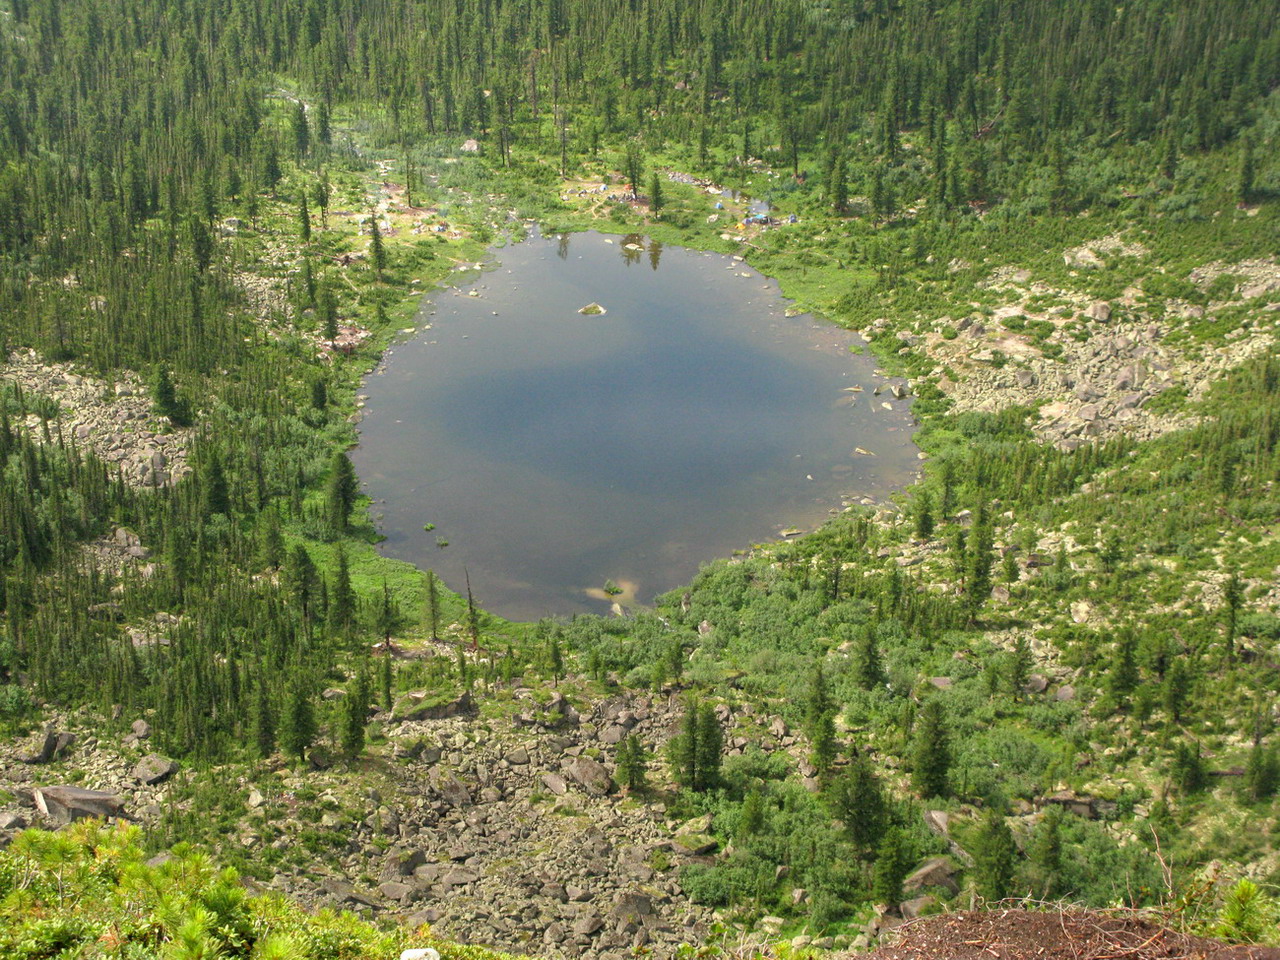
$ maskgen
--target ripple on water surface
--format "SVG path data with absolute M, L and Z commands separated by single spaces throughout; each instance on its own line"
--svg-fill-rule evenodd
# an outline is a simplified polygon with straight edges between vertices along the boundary
M 910 480 L 917 463 L 907 402 L 874 395 L 873 361 L 850 353 L 859 338 L 808 316 L 788 318 L 776 284 L 733 258 L 663 245 L 640 236 L 610 237 L 594 233 L 531 240 L 503 248 L 470 288 L 438 290 L 424 305 L 416 338 L 391 350 L 383 369 L 366 383 L 368 399 L 354 460 L 380 515 L 385 552 L 433 569 L 457 589 L 468 571 L 478 603 L 513 619 L 609 608 L 606 579 L 619 586 L 622 600 L 643 602 L 692 578 L 700 564 L 792 529 L 811 529 L 846 497 L 881 494 Z M 578 311 L 594 302 L 604 313 Z

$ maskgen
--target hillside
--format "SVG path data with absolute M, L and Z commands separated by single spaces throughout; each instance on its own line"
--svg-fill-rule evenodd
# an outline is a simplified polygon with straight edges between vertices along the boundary
M 101 791 L 86 809 L 134 818 L 148 856 L 194 840 L 240 871 L 305 903 L 436 925 L 443 937 L 543 956 L 671 955 L 743 936 L 825 951 L 867 946 L 897 919 L 1021 896 L 1088 905 L 1172 906 L 1201 933 L 1225 922 L 1242 878 L 1258 884 L 1257 925 L 1230 929 L 1232 939 L 1275 941 L 1277 724 L 1280 239 L 1280 29 L 1269 5 L 1251 0 L 1063 4 L 1045 0 L 829 1 L 400 0 L 10 1 L 0 11 L 0 668 L 0 837 L 64 820 L 46 787 Z M 593 229 L 734 255 L 779 281 L 795 306 L 862 333 L 882 369 L 861 400 L 913 411 L 924 479 L 884 501 L 856 491 L 821 529 L 713 559 L 690 584 L 610 616 L 511 624 L 428 572 L 380 556 L 376 522 L 347 457 L 363 402 L 360 384 L 388 345 L 419 330 L 422 293 L 471 274 L 494 242 L 518 242 L 528 221 L 549 233 Z

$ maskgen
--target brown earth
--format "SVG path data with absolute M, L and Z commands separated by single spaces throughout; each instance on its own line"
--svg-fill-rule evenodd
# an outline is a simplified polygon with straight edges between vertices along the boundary
M 869 954 L 869 960 L 1084 960 L 1280 960 L 1280 949 L 1254 946 L 1231 946 L 1212 940 L 1181 934 L 1136 915 L 1106 915 L 1089 912 L 1037 912 L 1013 909 L 967 912 L 932 916 L 902 925 L 891 936 L 891 942 Z

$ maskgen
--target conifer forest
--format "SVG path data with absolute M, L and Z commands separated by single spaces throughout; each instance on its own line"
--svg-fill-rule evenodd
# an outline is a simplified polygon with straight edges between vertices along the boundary
M 1274 3 L 1236 0 L 0 0 L 0 957 L 379 957 L 417 946 L 451 957 L 818 956 L 873 948 L 905 919 L 986 906 L 1144 910 L 1184 934 L 1280 945 L 1280 25 Z M 517 622 L 486 608 L 484 593 L 383 552 L 379 510 L 352 461 L 366 385 L 388 349 L 430 328 L 420 309 L 536 230 L 544 237 L 598 231 L 639 248 L 692 247 L 775 278 L 797 311 L 860 334 L 883 379 L 857 401 L 912 413 L 920 476 L 878 497 L 849 497 L 816 530 L 745 544 L 648 603 L 605 581 L 601 612 Z

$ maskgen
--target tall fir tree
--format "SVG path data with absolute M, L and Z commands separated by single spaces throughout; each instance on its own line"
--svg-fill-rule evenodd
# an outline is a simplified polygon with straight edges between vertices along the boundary
M 949 796 L 949 773 L 951 761 L 949 739 L 941 705 L 936 699 L 930 699 L 925 703 L 916 726 L 912 756 L 912 785 L 923 798 Z

